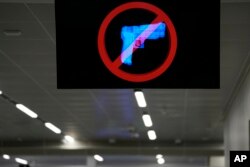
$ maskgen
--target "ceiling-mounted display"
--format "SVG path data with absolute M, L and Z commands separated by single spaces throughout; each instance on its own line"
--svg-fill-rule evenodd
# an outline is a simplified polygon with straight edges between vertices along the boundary
M 216 1 L 201 2 L 197 0 L 191 2 L 171 0 L 166 1 L 164 0 L 155 1 L 151 0 L 143 1 L 115 0 L 93 0 L 89 1 L 67 0 L 55 0 L 56 18 L 57 68 L 57 86 L 61 89 L 107 88 L 219 88 L 220 82 L 220 2 Z

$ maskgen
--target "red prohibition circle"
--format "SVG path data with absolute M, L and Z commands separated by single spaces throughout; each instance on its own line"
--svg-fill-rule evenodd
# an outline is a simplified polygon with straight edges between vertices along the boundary
M 151 80 L 159 76 L 167 70 L 172 63 L 174 59 L 176 53 L 177 47 L 177 36 L 175 28 L 170 18 L 159 8 L 151 4 L 143 2 L 130 2 L 121 5 L 116 8 L 109 13 L 105 18 L 102 23 L 99 30 L 98 37 L 98 48 L 100 56 L 102 60 L 105 65 L 113 74 L 122 79 L 125 80 L 132 82 L 143 82 Z M 147 10 L 156 14 L 156 18 L 153 22 L 161 21 L 165 22 L 166 25 L 168 30 L 169 40 L 169 50 L 167 54 L 166 58 L 162 64 L 157 68 L 149 72 L 141 74 L 134 74 L 126 72 L 118 68 L 121 64 L 121 60 L 116 61 L 112 62 L 107 52 L 105 44 L 105 34 L 108 27 L 111 21 L 119 14 L 125 11 L 131 9 L 142 9 Z

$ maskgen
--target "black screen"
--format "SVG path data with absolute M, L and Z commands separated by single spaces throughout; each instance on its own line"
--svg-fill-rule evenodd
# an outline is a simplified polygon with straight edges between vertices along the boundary
M 55 0 L 56 18 L 57 61 L 57 87 L 63 89 L 96 88 L 220 88 L 220 1 L 214 0 L 204 2 L 196 0 L 189 1 L 181 0 L 151 0 L 139 1 L 137 8 L 130 8 L 128 3 L 135 2 L 131 0 L 89 0 L 85 1 L 73 0 Z M 170 27 L 168 23 L 164 22 L 165 17 L 159 18 L 166 26 L 165 33 L 165 37 L 154 40 L 146 39 L 143 48 L 138 48 L 133 52 L 132 61 L 133 65 L 121 64 L 115 69 L 121 73 L 126 73 L 128 79 L 121 77 L 113 72 L 107 64 L 106 65 L 101 57 L 103 51 L 98 46 L 98 40 L 100 37 L 100 28 L 104 23 L 110 13 L 118 11 L 120 6 L 128 7 L 128 9 L 118 12 L 112 17 L 105 29 L 103 45 L 107 53 L 106 57 L 113 63 L 120 55 L 125 42 L 121 37 L 121 31 L 124 26 L 130 27 L 153 24 L 152 21 L 160 15 L 153 9 L 144 8 L 143 3 L 149 4 L 163 11 L 172 23 L 176 32 L 177 46 L 173 59 L 168 68 L 158 75 L 153 75 L 153 72 L 161 68 L 164 63 L 168 59 L 169 53 L 172 49 L 173 43 L 171 36 Z M 148 75 L 152 77 L 149 79 L 140 79 L 141 75 Z

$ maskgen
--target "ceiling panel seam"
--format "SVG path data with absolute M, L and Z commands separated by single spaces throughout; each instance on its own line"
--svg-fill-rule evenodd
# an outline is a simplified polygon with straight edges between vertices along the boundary
M 70 115 L 72 116 L 72 118 L 76 121 L 77 119 L 77 122 L 81 122 L 81 123 L 83 122 L 78 120 L 79 118 L 77 117 L 65 108 L 65 106 L 63 106 L 61 102 L 60 102 L 46 89 L 36 80 L 25 70 L 9 56 L 3 51 L 0 48 L 0 54 L 1 54 L 17 68 L 26 76 L 36 85 L 56 103 L 59 107 L 65 111 Z M 84 125 L 84 129 L 85 129 L 87 133 L 92 134 L 94 134 L 89 130 L 88 130 L 87 126 L 83 124 Z
M 53 4 L 55 0 L 0 0 L 0 3 L 25 3 L 40 4 Z
M 52 36 L 44 25 L 38 17 L 30 7 L 25 3 L 24 4 L 25 6 L 31 14 L 42 28 L 48 36 L 54 45 L 56 45 L 56 41 Z
M 106 116 L 110 122 L 111 118 L 110 115 L 108 113 L 104 108 L 99 102 L 97 98 L 96 97 L 93 92 L 90 92 L 92 91 L 88 89 L 88 92 L 92 98 L 101 110 Z
M 242 66 L 238 74 L 238 76 L 235 85 L 234 85 L 229 97 L 226 103 L 225 107 L 223 111 L 223 120 L 225 120 L 226 119 L 228 114 L 229 114 L 230 108 L 232 107 L 233 103 L 237 96 L 244 82 L 247 77 L 248 74 L 250 74 L 250 50 L 247 55 L 242 64 Z

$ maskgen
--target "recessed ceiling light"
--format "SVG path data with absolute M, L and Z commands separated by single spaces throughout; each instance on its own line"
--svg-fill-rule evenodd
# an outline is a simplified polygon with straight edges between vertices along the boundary
M 179 144 L 183 141 L 181 139 L 175 139 L 175 144 Z
M 3 31 L 4 35 L 9 36 L 14 36 L 12 37 L 17 36 L 21 36 L 22 34 L 22 32 L 21 31 L 16 29 L 17 30 L 13 29 L 7 29 L 9 30 L 5 30 Z
M 140 135 L 138 132 L 132 132 L 131 135 L 132 137 L 137 139 L 138 137 L 139 139 Z
M 18 108 L 18 109 L 32 118 L 36 118 L 39 116 L 37 114 L 25 106 L 21 104 L 16 104 L 16 108 Z
M 9 160 L 10 158 L 10 156 L 6 154 L 4 154 L 3 157 L 4 159 Z
M 101 162 L 104 161 L 103 157 L 99 156 L 101 155 L 96 154 L 95 156 L 94 154 L 94 159 L 97 161 Z
M 65 135 L 64 137 L 65 141 L 69 143 L 72 143 L 76 140 L 74 138 L 68 135 Z
M 146 101 L 144 95 L 142 91 L 135 91 L 135 95 L 137 103 L 139 107 L 143 108 L 147 106 Z
M 156 157 L 156 159 L 163 158 L 163 155 L 161 154 L 157 154 Z
M 150 140 L 156 140 L 157 138 L 156 134 L 154 130 L 149 130 L 148 133 L 147 133 Z
M 47 122 L 46 121 L 45 126 L 52 131 L 57 134 L 60 134 L 61 132 L 61 130 L 51 123 Z
M 152 127 L 153 125 L 152 120 L 149 114 L 143 114 L 142 118 L 145 126 L 148 127 Z
M 116 143 L 116 139 L 115 138 L 111 138 L 108 140 L 110 144 L 112 144 Z
M 20 164 L 27 165 L 28 163 L 28 161 L 20 158 L 15 158 L 15 161 Z
M 160 164 L 160 165 L 165 163 L 165 160 L 163 158 L 159 158 L 158 160 L 157 158 L 157 163 Z

